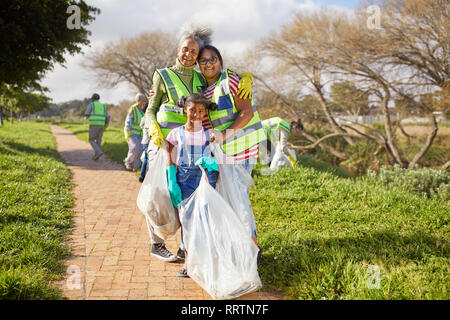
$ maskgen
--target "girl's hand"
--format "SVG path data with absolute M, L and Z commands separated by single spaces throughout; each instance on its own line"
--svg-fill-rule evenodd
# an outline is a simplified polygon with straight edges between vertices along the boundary
M 216 130 L 212 130 L 214 131 L 210 134 L 210 142 L 214 142 L 219 143 L 223 142 L 224 138 L 224 134 L 221 132 Z

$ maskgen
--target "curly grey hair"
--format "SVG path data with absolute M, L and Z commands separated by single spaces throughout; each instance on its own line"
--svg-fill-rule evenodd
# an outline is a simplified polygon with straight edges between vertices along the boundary
M 210 26 L 206 25 L 200 25 L 190 22 L 184 24 L 179 33 L 178 37 L 179 41 L 178 44 L 178 48 L 180 48 L 185 39 L 191 39 L 195 41 L 199 44 L 200 50 L 204 48 L 205 45 L 210 45 L 212 41 L 211 38 L 213 32 Z

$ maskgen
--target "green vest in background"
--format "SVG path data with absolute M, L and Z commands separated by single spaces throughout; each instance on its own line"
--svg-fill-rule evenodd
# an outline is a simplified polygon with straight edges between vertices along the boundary
M 200 93 L 207 85 L 201 74 L 194 70 L 193 79 L 193 89 L 188 88 L 175 72 L 168 68 L 156 70 L 159 74 L 165 86 L 169 101 L 166 103 L 160 106 L 159 110 L 156 115 L 157 120 L 164 138 L 167 137 L 171 130 L 185 124 L 187 120 L 187 115 L 185 114 L 183 109 L 176 106 L 176 101 L 183 96 L 186 97 L 191 93 Z
M 217 109 L 208 111 L 209 116 L 213 129 L 221 131 L 226 130 L 235 120 L 238 116 L 239 112 L 236 107 L 234 102 L 234 98 L 229 87 L 229 74 L 235 73 L 226 69 L 221 75 L 218 81 L 211 101 L 218 105 Z M 264 129 L 262 126 L 260 118 L 252 99 L 253 118 L 244 127 L 228 138 L 224 142 L 222 147 L 224 152 L 229 155 L 236 155 L 246 150 L 267 139 Z
M 106 106 L 98 101 L 93 101 L 95 102 L 91 102 L 91 110 L 89 118 L 89 125 L 97 125 L 104 126 L 106 121 Z
M 140 126 L 141 121 L 144 115 L 144 114 L 139 108 L 137 104 L 135 104 L 131 106 L 133 113 L 133 121 L 131 125 L 131 133 L 137 135 L 142 136 L 143 134 L 142 129 Z
M 290 133 L 290 124 L 285 120 L 279 117 L 274 117 L 262 121 L 263 126 L 264 126 L 268 136 L 269 140 L 273 143 L 279 140 L 279 137 L 278 130 L 284 130 L 288 133 Z

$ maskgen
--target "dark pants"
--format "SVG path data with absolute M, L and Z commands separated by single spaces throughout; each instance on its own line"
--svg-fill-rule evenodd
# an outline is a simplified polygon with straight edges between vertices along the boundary
M 89 128 L 89 142 L 94 150 L 95 154 L 95 156 L 101 154 L 102 152 L 101 145 L 102 141 L 102 137 L 104 129 L 104 126 L 100 125 L 90 125 Z
M 144 159 L 142 162 L 140 173 L 140 177 L 142 181 L 145 177 L 148 170 L 148 154 L 147 152 L 148 148 L 148 144 L 144 144 L 142 145 L 144 154 Z

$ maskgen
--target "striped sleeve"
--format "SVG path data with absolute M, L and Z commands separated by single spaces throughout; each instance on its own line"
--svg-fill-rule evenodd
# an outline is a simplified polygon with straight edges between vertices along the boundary
M 235 96 L 237 94 L 240 78 L 237 74 L 234 73 L 230 73 L 229 76 L 229 83 L 230 91 L 231 91 L 233 96 Z
M 209 130 L 213 129 L 208 115 L 205 115 L 204 119 L 202 121 L 202 125 L 205 129 Z

